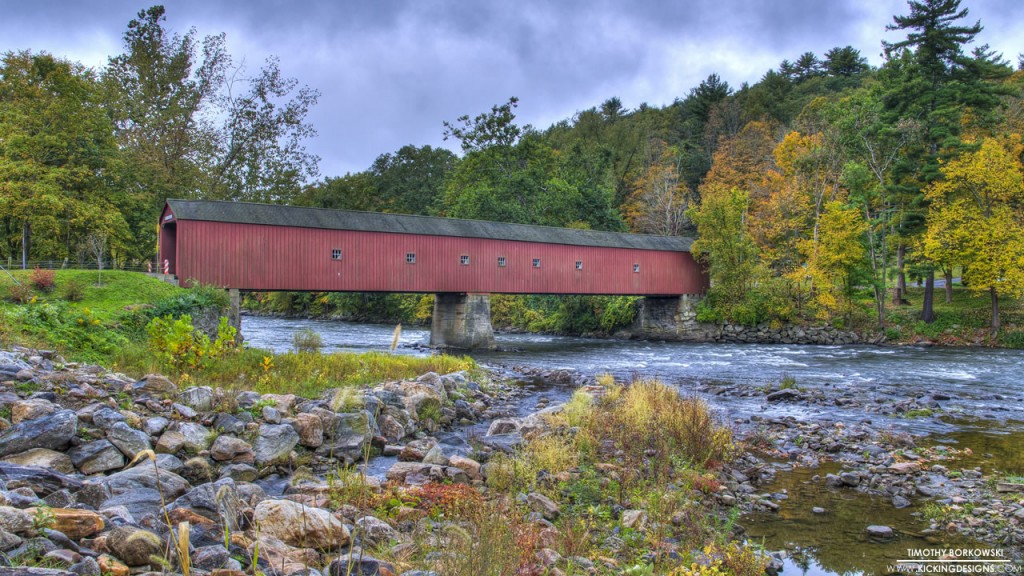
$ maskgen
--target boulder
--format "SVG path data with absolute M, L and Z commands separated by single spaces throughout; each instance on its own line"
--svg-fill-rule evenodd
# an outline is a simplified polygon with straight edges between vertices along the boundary
M 316 415 L 309 413 L 301 413 L 296 415 L 294 423 L 292 424 L 299 436 L 299 444 L 306 447 L 317 448 L 323 444 L 324 440 L 324 432 L 322 420 Z
M 895 538 L 895 532 L 890 526 L 872 525 L 866 528 L 866 532 L 869 538 L 879 540 L 890 540 Z
M 93 474 L 121 468 L 125 465 L 124 455 L 110 442 L 106 440 L 97 440 L 76 447 L 68 451 L 68 455 L 76 468 L 83 474 Z
M 69 457 L 64 453 L 44 448 L 35 448 L 17 454 L 13 454 L 4 458 L 2 461 L 22 466 L 37 467 L 50 469 L 63 474 L 69 474 L 74 472 L 74 467 Z
M 311 507 L 289 500 L 264 500 L 256 506 L 253 517 L 254 521 L 260 528 L 260 532 L 278 539 L 291 546 L 310 547 L 321 550 L 335 550 L 349 543 L 350 533 L 341 521 L 325 510 Z
M 332 413 L 324 424 L 324 442 L 317 450 L 317 454 L 351 462 L 361 459 L 365 452 L 367 445 L 378 432 L 373 415 L 363 410 L 355 413 Z
M 363 542 L 372 547 L 377 547 L 399 539 L 399 533 L 386 522 L 375 517 L 371 516 L 365 516 L 356 520 L 355 525 L 357 529 L 356 533 L 359 535 Z
M 47 513 L 53 517 L 53 524 L 48 527 L 59 532 L 73 540 L 89 537 L 103 530 L 105 526 L 104 518 L 95 512 L 87 510 L 63 508 L 48 508 Z M 26 512 L 35 515 L 37 508 L 27 508 Z
M 247 549 L 251 557 L 258 553 L 261 566 L 265 559 L 267 567 L 272 567 L 276 573 L 286 576 L 299 573 L 311 565 L 320 565 L 320 557 L 316 550 L 308 548 L 294 548 L 269 534 L 262 532 L 252 542 Z
M 13 425 L 0 433 L 0 458 L 19 453 L 35 448 L 46 448 L 56 450 L 63 450 L 68 446 L 77 432 L 78 419 L 76 413 L 70 410 L 61 410 L 43 418 L 23 421 Z
M 560 508 L 555 502 L 546 496 L 537 492 L 533 492 L 527 495 L 527 503 L 532 510 L 541 514 L 546 519 L 550 521 L 556 520 L 560 513 Z
M 141 452 L 152 449 L 148 435 L 144 432 L 131 427 L 126 422 L 114 422 L 107 430 L 106 434 L 107 440 L 111 443 L 123 454 L 128 458 L 132 459 Z
M 210 457 L 216 461 L 233 463 L 252 464 L 254 461 L 254 455 L 252 447 L 248 442 L 232 436 L 222 435 L 215 440 L 210 449 Z
M 253 447 L 254 462 L 258 465 L 264 465 L 276 463 L 287 459 L 294 447 L 298 444 L 299 436 L 291 426 L 283 424 L 278 425 L 264 424 L 259 427 L 259 435 Z
M 159 397 L 170 397 L 178 393 L 178 387 L 165 376 L 155 374 L 151 374 L 145 376 L 131 387 L 134 393 L 147 394 Z
M 204 387 L 191 387 L 181 392 L 178 396 L 179 402 L 199 412 L 207 412 L 212 410 L 214 399 L 214 393 L 211 387 L 202 386 Z
M 8 506 L 0 506 L 0 529 L 11 534 L 24 534 L 32 529 L 34 525 L 33 520 L 33 516 L 25 510 L 20 509 Z
M 413 462 L 396 462 L 386 473 L 386 478 L 391 481 L 410 484 L 423 484 L 429 482 L 442 482 L 469 483 L 470 479 L 466 473 L 459 468 L 433 465 Z
M 11 406 L 11 422 L 15 424 L 48 416 L 58 411 L 60 407 L 50 401 L 40 398 L 31 398 L 15 402 Z
M 110 531 L 107 535 L 106 543 L 111 552 L 119 559 L 129 566 L 142 566 L 151 564 L 150 556 L 162 556 L 165 546 L 165 542 L 159 535 L 141 528 L 129 526 L 119 526 Z

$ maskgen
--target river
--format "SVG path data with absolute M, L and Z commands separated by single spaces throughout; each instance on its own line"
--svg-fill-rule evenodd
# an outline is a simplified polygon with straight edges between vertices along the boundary
M 996 462 L 1024 474 L 1021 450 L 1024 434 L 1024 351 L 981 348 L 900 347 L 673 343 L 593 339 L 527 334 L 500 334 L 495 336 L 500 350 L 470 353 L 481 365 L 507 370 L 515 366 L 573 370 L 587 376 L 610 373 L 621 379 L 655 377 L 678 386 L 685 393 L 705 395 L 724 419 L 742 426 L 760 418 L 796 417 L 802 420 L 856 422 L 871 420 L 871 425 L 923 435 L 926 442 L 969 443 L 991 456 L 981 466 Z M 854 545 L 864 524 L 849 521 L 852 514 L 878 524 L 879 518 L 898 526 L 920 529 L 921 519 L 910 509 L 895 512 L 888 504 L 856 492 L 841 494 L 808 488 L 807 471 L 781 475 L 772 490 L 787 490 L 793 497 L 787 508 L 803 511 L 820 504 L 836 510 L 845 523 L 827 526 L 807 514 L 757 515 L 748 518 L 750 533 L 771 549 L 786 547 L 804 550 L 799 563 L 789 560 L 784 574 L 824 575 L 870 573 L 883 561 L 903 549 Z M 291 350 L 294 332 L 309 328 L 320 334 L 326 351 L 388 350 L 395 327 L 320 320 L 292 319 L 245 316 L 242 326 L 248 345 L 278 351 Z M 948 398 L 943 418 L 908 418 L 848 408 L 765 402 L 763 395 L 718 395 L 713 392 L 724 387 L 762 387 L 780 382 L 784 378 L 794 380 L 801 389 L 828 388 L 853 391 L 881 405 L 899 398 L 941 395 Z M 408 327 L 402 331 L 397 353 L 425 355 L 428 351 L 429 330 Z M 569 390 L 537 392 L 556 399 L 569 396 Z

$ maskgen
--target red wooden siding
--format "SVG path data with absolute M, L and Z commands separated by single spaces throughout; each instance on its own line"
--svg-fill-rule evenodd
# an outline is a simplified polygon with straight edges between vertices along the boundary
M 394 292 L 438 293 L 451 292 L 562 294 L 676 295 L 702 293 L 708 286 L 707 276 L 688 252 L 581 246 L 462 237 L 335 230 L 189 220 L 176 222 L 176 266 L 173 271 L 181 280 L 249 290 Z M 342 249 L 342 260 L 331 260 L 333 249 Z M 416 264 L 406 264 L 406 253 L 416 253 Z M 459 264 L 462 255 L 469 255 L 470 265 Z M 533 258 L 541 258 L 541 268 L 532 267 Z M 506 266 L 498 267 L 498 257 L 505 257 Z M 576 261 L 582 262 L 582 270 L 576 270 Z M 634 264 L 640 264 L 640 272 L 634 272 Z M 167 258 L 161 245 L 161 259 Z

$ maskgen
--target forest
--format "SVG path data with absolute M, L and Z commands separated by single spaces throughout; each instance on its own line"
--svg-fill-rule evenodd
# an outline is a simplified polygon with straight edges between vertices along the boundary
M 221 199 L 440 216 L 697 237 L 694 249 L 709 267 L 713 286 L 699 308 L 699 319 L 747 324 L 811 321 L 884 328 L 893 307 L 907 303 L 907 284 L 920 280 L 924 288 L 915 313 L 926 323 L 935 319 L 936 277 L 943 278 L 948 301 L 955 276 L 973 295 L 989 300 L 989 330 L 1003 329 L 999 297 L 1020 299 L 1024 285 L 1024 54 L 1014 64 L 978 38 L 983 29 L 957 0 L 919 0 L 888 25 L 904 39 L 883 45 L 884 64 L 873 68 L 853 45 L 794 55 L 752 83 L 733 86 L 714 73 L 668 105 L 626 109 L 616 96 L 544 129 L 516 123 L 517 97 L 484 111 L 437 124 L 460 151 L 411 144 L 379 155 L 363 172 L 321 177 L 317 158 L 304 147 L 317 133 L 306 117 L 319 93 L 284 73 L 274 58 L 249 71 L 228 52 L 224 33 L 200 38 L 193 28 L 182 34 L 168 32 L 162 5 L 141 11 L 123 33 L 123 50 L 98 71 L 42 51 L 7 52 L 0 63 L 0 260 L 20 267 L 41 260 L 79 263 L 105 255 L 119 266 L 141 265 L 155 254 L 157 216 L 165 198 Z M 577 307 L 609 313 L 576 331 L 611 329 L 630 313 L 618 299 L 574 299 L 548 305 L 567 323 Z M 521 317 L 537 301 L 509 299 L 495 304 Z M 415 316 L 421 301 L 403 304 Z

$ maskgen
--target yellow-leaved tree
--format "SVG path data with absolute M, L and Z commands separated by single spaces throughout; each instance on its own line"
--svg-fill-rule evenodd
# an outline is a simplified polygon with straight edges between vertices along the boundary
M 857 208 L 833 201 L 825 204 L 818 222 L 818 238 L 808 238 L 798 242 L 798 248 L 805 259 L 805 266 L 790 273 L 790 277 L 798 284 L 807 282 L 810 286 L 817 317 L 830 320 L 842 316 L 849 316 L 852 311 L 852 296 L 856 283 L 858 268 L 865 264 L 865 250 L 862 237 L 868 225 Z
M 1022 148 L 1020 135 L 1007 139 L 984 138 L 977 150 L 963 154 L 941 168 L 944 178 L 926 189 L 926 196 L 932 203 L 927 220 L 928 227 L 923 242 L 925 256 L 936 261 L 964 266 L 963 278 L 971 291 L 977 293 L 988 292 L 991 299 L 991 328 L 994 333 L 1000 329 L 998 295 L 1024 296 L 1024 170 L 1020 161 Z

